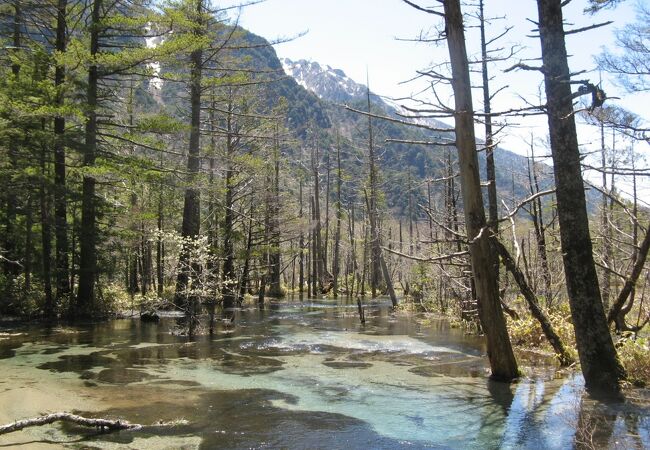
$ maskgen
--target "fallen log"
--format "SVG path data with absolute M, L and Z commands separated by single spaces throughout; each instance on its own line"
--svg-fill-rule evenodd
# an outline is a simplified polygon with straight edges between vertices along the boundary
M 137 430 L 142 428 L 142 425 L 136 424 L 121 420 L 97 419 L 88 418 L 65 412 L 58 412 L 38 417 L 20 420 L 6 425 L 0 426 L 0 435 L 18 431 L 28 427 L 39 426 L 53 423 L 59 421 L 68 422 L 88 427 L 94 427 L 98 428 L 102 431 L 131 430 Z

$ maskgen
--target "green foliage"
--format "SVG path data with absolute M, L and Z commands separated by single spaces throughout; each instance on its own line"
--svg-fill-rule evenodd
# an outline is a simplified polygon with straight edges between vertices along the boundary
M 517 319 L 506 316 L 508 329 L 512 344 L 519 347 L 540 349 L 544 351 L 553 352 L 552 346 L 548 342 L 545 337 L 541 327 L 538 321 L 526 312 Z M 556 332 L 561 339 L 570 355 L 576 360 L 578 359 L 575 344 L 575 337 L 570 313 L 568 305 L 564 304 L 553 310 L 545 312 Z
M 0 290 L 3 294 L 3 300 L 0 304 L 0 312 L 15 315 L 22 317 L 29 317 L 38 316 L 43 310 L 44 293 L 43 287 L 39 280 L 32 279 L 28 290 L 24 273 L 12 278 L 5 274 L 0 273 Z
M 627 381 L 633 385 L 639 387 L 646 387 L 650 381 L 650 340 L 646 337 L 636 337 L 632 334 L 626 334 L 616 344 L 619 359 L 626 371 L 627 375 Z
M 108 283 L 102 287 L 102 297 L 103 301 L 101 304 L 101 313 L 98 315 L 108 315 L 117 312 L 129 310 L 132 306 L 132 299 L 124 287 L 116 283 Z

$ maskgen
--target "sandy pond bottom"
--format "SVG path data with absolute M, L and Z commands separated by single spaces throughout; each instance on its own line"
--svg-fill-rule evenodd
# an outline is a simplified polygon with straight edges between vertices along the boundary
M 180 421 L 174 426 L 152 426 L 140 431 L 107 433 L 61 424 L 32 428 L 0 437 L 0 447 L 23 448 L 333 448 L 566 449 L 591 441 L 599 448 L 650 448 L 650 414 L 647 408 L 630 402 L 620 405 L 600 404 L 584 397 L 580 376 L 557 379 L 548 376 L 530 377 L 510 385 L 489 382 L 482 340 L 465 336 L 442 321 L 423 322 L 419 316 L 394 315 L 383 301 L 368 305 L 367 324 L 361 327 L 354 313 L 356 305 L 326 300 L 287 301 L 270 302 L 264 309 L 254 308 L 237 311 L 234 324 L 220 322 L 214 335 L 191 340 L 171 334 L 176 322 L 170 317 L 156 325 L 127 319 L 62 328 L 3 326 L 0 330 L 0 423 L 62 410 L 89 416 L 120 418 L 151 426 L 160 421 Z

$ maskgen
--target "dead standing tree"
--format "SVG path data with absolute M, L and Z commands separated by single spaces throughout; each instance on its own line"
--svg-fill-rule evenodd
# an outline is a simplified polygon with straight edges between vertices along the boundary
M 546 105 L 553 162 L 561 243 L 567 288 L 575 332 L 578 351 L 587 389 L 594 395 L 620 396 L 619 382 L 624 376 L 624 371 L 618 360 L 607 324 L 594 262 L 589 228 L 572 99 L 571 81 L 564 35 L 572 32 L 564 30 L 562 0 L 538 0 L 539 30 L 543 65 L 539 70 L 543 73 L 547 101 Z
M 459 0 L 448 0 L 442 1 L 444 12 L 421 7 L 407 0 L 403 1 L 417 9 L 445 18 L 445 37 L 448 47 L 452 76 L 450 80 L 453 89 L 455 104 L 453 111 L 455 122 L 455 145 L 458 151 L 461 187 L 472 269 L 478 303 L 480 321 L 487 338 L 488 352 L 493 378 L 498 380 L 509 381 L 518 376 L 518 369 L 507 331 L 500 301 L 496 276 L 493 263 L 491 243 L 484 210 L 478 167 L 478 161 L 474 131 L 474 118 L 468 60 L 465 44 L 463 17 Z

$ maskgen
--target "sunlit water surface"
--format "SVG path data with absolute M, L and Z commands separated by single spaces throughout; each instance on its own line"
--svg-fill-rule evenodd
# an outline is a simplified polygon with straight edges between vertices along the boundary
M 563 449 L 593 443 L 599 448 L 650 448 L 650 415 L 647 408 L 638 404 L 608 405 L 585 399 L 580 376 L 552 379 L 551 372 L 510 385 L 489 382 L 483 341 L 451 328 L 445 321 L 425 321 L 421 316 L 392 313 L 384 301 L 367 304 L 367 324 L 360 325 L 354 305 L 344 300 L 313 300 L 301 302 L 297 300 L 269 301 L 262 310 L 256 307 L 237 311 L 234 322 L 218 320 L 215 333 L 193 339 L 173 334 L 177 319 L 169 317 L 154 325 L 126 318 L 92 325 L 51 328 L 2 325 L 0 339 L 0 418 L 5 422 L 63 409 L 94 417 L 116 417 L 147 425 L 183 419 L 176 426 L 155 426 L 132 432 L 103 433 L 71 426 L 51 425 L 0 436 L 0 446 L 31 448 L 336 448 Z

